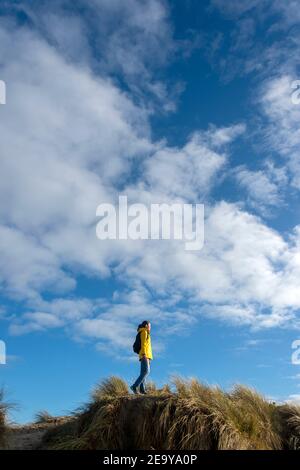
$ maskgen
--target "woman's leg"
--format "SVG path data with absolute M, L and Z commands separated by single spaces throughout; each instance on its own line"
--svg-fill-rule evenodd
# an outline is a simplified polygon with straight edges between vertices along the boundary
M 138 388 L 143 381 L 146 375 L 148 375 L 148 359 L 145 357 L 143 357 L 140 362 L 141 362 L 141 367 L 140 374 L 136 381 L 133 385 L 132 387 L 134 388 Z
M 150 373 L 150 361 L 147 357 L 147 364 L 143 380 L 142 381 L 140 384 L 140 391 L 141 393 L 145 393 L 147 391 L 145 390 L 146 380 L 147 378 Z

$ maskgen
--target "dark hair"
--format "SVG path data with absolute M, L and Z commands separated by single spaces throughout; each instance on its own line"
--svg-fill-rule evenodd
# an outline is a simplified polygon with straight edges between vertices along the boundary
M 139 325 L 137 329 L 138 330 L 141 328 L 143 328 L 147 326 L 150 322 L 146 320 L 144 321 L 140 324 Z

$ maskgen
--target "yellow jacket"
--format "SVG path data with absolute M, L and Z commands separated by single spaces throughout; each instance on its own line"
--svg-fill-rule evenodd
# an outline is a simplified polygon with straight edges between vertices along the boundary
M 140 333 L 141 343 L 141 349 L 139 353 L 139 358 L 140 360 L 144 354 L 148 359 L 153 359 L 152 353 L 151 340 L 150 334 L 148 332 L 146 328 L 141 328 L 137 331 Z

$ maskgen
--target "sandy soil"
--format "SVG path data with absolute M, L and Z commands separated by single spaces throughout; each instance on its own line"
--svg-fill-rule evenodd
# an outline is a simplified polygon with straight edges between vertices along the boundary
M 13 450 L 36 450 L 41 447 L 42 439 L 45 434 L 48 430 L 69 420 L 69 417 L 62 417 L 54 419 L 54 421 L 38 424 L 34 423 L 25 425 L 11 425 L 7 435 L 7 442 L 6 449 Z

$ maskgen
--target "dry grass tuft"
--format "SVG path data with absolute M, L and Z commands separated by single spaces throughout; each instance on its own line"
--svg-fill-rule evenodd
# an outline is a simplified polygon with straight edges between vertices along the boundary
M 92 401 L 100 401 L 106 398 L 115 398 L 121 396 L 128 395 L 129 391 L 127 383 L 121 378 L 114 376 L 109 377 L 109 378 L 104 380 L 99 384 L 95 387 L 92 393 Z
M 56 419 L 52 415 L 45 410 L 42 410 L 35 414 L 35 423 L 39 424 L 52 422 Z
M 277 424 L 279 428 L 283 443 L 283 448 L 287 450 L 300 450 L 300 407 L 298 406 L 286 404 L 286 405 L 277 406 L 275 412 Z

